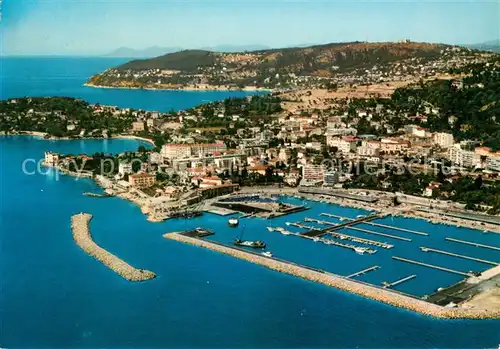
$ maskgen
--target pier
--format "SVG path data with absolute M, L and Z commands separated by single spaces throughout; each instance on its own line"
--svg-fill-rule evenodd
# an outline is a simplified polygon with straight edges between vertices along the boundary
M 417 235 L 425 236 L 429 236 L 429 234 L 427 233 L 412 230 L 404 228 L 396 227 L 378 223 L 366 221 L 365 220 L 364 224 L 366 224 L 379 227 L 405 232 Z M 354 219 L 346 217 L 331 214 L 327 213 L 321 213 L 321 215 L 339 219 L 341 220 L 345 220 L 354 221 Z
M 422 266 L 434 269 L 443 271 L 460 275 L 470 277 L 476 276 L 474 274 L 466 272 L 458 271 L 451 269 L 434 265 L 421 262 L 404 258 L 393 256 L 392 259 L 408 263 Z
M 477 247 L 483 248 L 500 251 L 500 247 L 493 246 L 481 244 L 474 242 L 473 242 L 446 237 L 445 240 L 458 243 L 469 245 Z
M 347 229 L 359 231 L 369 234 L 381 236 L 385 237 L 402 241 L 411 242 L 412 242 L 412 239 L 408 238 L 401 237 L 388 234 L 384 233 L 376 232 L 361 228 L 354 227 L 350 226 L 346 226 L 348 227 L 344 227 Z
M 470 260 L 496 266 L 500 265 L 500 263 L 495 262 L 481 259 L 469 256 L 454 253 L 446 251 L 434 249 L 432 248 L 421 246 L 420 249 L 424 252 L 432 252 L 450 256 L 458 258 Z
M 255 252 L 237 248 L 220 243 L 191 237 L 178 233 L 167 233 L 163 237 L 176 241 L 212 250 L 243 260 L 263 266 L 276 271 L 305 279 L 311 281 L 321 283 L 334 288 L 367 298 L 382 302 L 397 307 L 402 308 L 423 314 L 429 316 L 440 318 L 455 319 L 477 319 L 500 318 L 500 312 L 498 309 L 480 308 L 453 308 L 440 306 L 395 290 L 376 286 L 355 279 L 351 279 L 317 269 L 274 257 L 268 258 Z
M 345 223 L 332 225 L 330 227 L 322 229 L 316 229 L 308 231 L 303 233 L 303 235 L 312 236 L 319 236 L 329 232 L 337 230 L 354 225 L 365 222 L 375 219 L 379 218 L 382 216 L 379 214 L 373 214 L 375 215 L 365 216 L 359 218 Z M 324 215 L 328 215 L 326 214 L 321 214 Z
M 347 278 L 351 278 L 368 273 L 368 272 L 376 270 L 380 268 L 379 266 L 373 266 L 369 268 L 368 268 L 352 274 L 348 276 L 345 277 Z
M 371 245 L 387 249 L 390 249 L 394 247 L 393 245 L 382 242 L 366 239 L 340 233 L 334 232 L 330 232 L 329 234 L 336 238 L 343 240 L 347 240 L 363 244 Z
M 81 249 L 127 280 L 132 281 L 143 281 L 155 278 L 156 274 L 150 271 L 141 269 L 137 269 L 127 263 L 104 249 L 95 243 L 92 239 L 89 226 L 89 223 L 92 218 L 92 215 L 84 213 L 80 213 L 72 216 L 71 221 L 71 226 L 74 240 Z
M 411 275 L 395 281 L 391 283 L 387 282 L 382 282 L 383 286 L 383 288 L 391 288 L 398 285 L 410 280 L 414 279 L 418 275 Z

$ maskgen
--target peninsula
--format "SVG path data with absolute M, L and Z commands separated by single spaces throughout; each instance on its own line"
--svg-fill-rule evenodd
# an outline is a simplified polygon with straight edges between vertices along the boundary
M 85 85 L 99 87 L 182 90 L 283 90 L 321 86 L 329 88 L 337 86 L 347 86 L 357 83 L 385 83 L 395 81 L 412 81 L 415 77 L 426 78 L 449 72 L 449 68 L 457 68 L 470 63 L 481 57 L 481 53 L 469 49 L 449 45 L 405 41 L 375 43 L 359 42 L 335 43 L 305 47 L 261 50 L 246 52 L 215 52 L 203 50 L 186 50 L 148 59 L 134 60 L 91 77 Z

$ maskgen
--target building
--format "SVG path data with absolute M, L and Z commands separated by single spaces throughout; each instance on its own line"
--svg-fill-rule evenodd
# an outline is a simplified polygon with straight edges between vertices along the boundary
M 156 183 L 156 176 L 148 173 L 136 173 L 138 174 L 133 174 L 129 176 L 129 182 L 132 187 L 141 188 L 148 188 L 152 186 Z
M 350 136 L 356 136 L 357 134 L 357 130 L 353 128 L 343 128 L 345 127 L 339 128 L 329 128 L 327 127 L 326 137 L 327 136 L 335 137 Z
M 433 144 L 437 145 L 442 148 L 445 149 L 450 148 L 454 143 L 454 138 L 452 134 L 446 133 L 434 133 L 433 136 Z
M 125 174 L 129 174 L 132 173 L 132 165 L 133 164 L 129 163 L 120 162 L 119 165 L 118 172 L 120 176 L 121 177 L 123 178 Z
M 324 179 L 325 171 L 324 167 L 320 165 L 307 164 L 302 167 L 302 178 L 301 185 L 306 185 L 304 186 L 312 185 L 316 185 L 322 183 Z
M 363 142 L 362 146 L 358 147 L 357 149 L 357 153 L 359 156 L 366 157 L 378 157 L 379 155 L 380 149 L 379 147 L 369 146 L 367 142 Z
M 44 156 L 45 164 L 48 165 L 55 165 L 59 162 L 60 156 L 59 158 L 59 154 L 51 152 L 45 152 L 45 158 Z
M 355 152 L 357 148 L 357 139 L 353 137 L 341 137 L 343 138 L 327 136 L 327 140 L 326 141 L 328 146 L 331 147 L 335 147 L 339 150 L 337 151 L 344 153 L 348 153 L 352 151 Z
M 188 157 L 195 156 L 204 157 L 208 155 L 212 155 L 215 153 L 228 151 L 226 145 L 222 142 L 211 144 L 169 144 L 163 145 L 161 152 L 164 158 L 171 159 Z
M 410 144 L 406 141 L 401 141 L 387 138 L 383 138 L 380 142 L 380 151 L 382 151 L 386 153 L 398 153 L 403 151 L 409 148 Z
M 460 144 L 456 144 L 448 149 L 448 153 L 449 159 L 452 163 L 460 165 L 464 167 L 475 167 L 481 165 L 481 155 L 473 151 L 465 150 L 461 149 Z
M 145 129 L 144 122 L 142 121 L 137 121 L 132 123 L 132 131 L 135 132 L 143 132 Z
M 338 183 L 339 183 L 340 179 L 340 176 L 338 171 L 329 171 L 324 173 L 323 182 L 323 186 L 333 186 Z

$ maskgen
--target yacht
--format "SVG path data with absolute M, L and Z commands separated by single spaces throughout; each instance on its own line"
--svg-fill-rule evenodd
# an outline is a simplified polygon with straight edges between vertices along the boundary
M 269 258 L 273 257 L 273 254 L 269 251 L 264 251 L 266 252 L 262 252 L 261 254 L 266 257 L 271 257 Z
M 228 221 L 228 225 L 231 227 L 237 227 L 239 224 L 239 220 L 236 218 L 230 218 Z
M 367 251 L 364 248 L 356 247 L 355 246 L 354 251 L 358 254 L 362 255 Z
M 234 245 L 248 247 L 258 249 L 265 248 L 266 246 L 265 242 L 261 241 L 246 241 L 238 239 L 235 239 L 234 241 Z

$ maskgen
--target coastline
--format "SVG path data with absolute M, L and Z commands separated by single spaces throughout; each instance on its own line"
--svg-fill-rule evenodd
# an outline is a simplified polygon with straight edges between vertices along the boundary
M 444 307 L 416 298 L 400 293 L 384 289 L 368 284 L 345 278 L 339 275 L 322 272 L 303 267 L 293 263 L 242 251 L 200 239 L 189 237 L 179 233 L 173 232 L 162 235 L 164 238 L 208 249 L 225 254 L 243 260 L 266 267 L 272 270 L 287 274 L 307 280 L 319 283 L 353 294 L 384 303 L 389 305 L 419 313 L 423 315 L 444 319 L 496 319 L 500 318 L 500 310 L 469 308 L 462 307 L 454 308 Z
M 155 146 L 155 144 L 153 140 L 147 138 L 131 135 L 114 135 L 110 137 L 104 138 L 106 137 L 79 137 L 75 138 L 69 137 L 58 137 L 52 136 L 45 132 L 33 131 L 16 131 L 12 133 L 7 133 L 3 131 L 0 132 L 0 136 L 31 136 L 40 138 L 43 140 L 63 141 L 66 140 L 96 140 L 119 139 L 126 139 L 143 141 Z
M 183 86 L 179 88 L 165 88 L 147 87 L 125 86 L 120 86 L 98 85 L 93 84 L 87 82 L 82 85 L 86 87 L 108 89 L 121 89 L 138 90 L 161 91 L 175 91 L 198 92 L 211 92 L 215 91 L 230 92 L 230 91 L 237 92 L 267 92 L 271 93 L 275 91 L 272 89 L 253 87 L 248 86 L 243 88 L 233 88 L 225 86 L 219 87 L 213 85 L 209 85 L 209 88 L 199 88 L 192 86 Z

